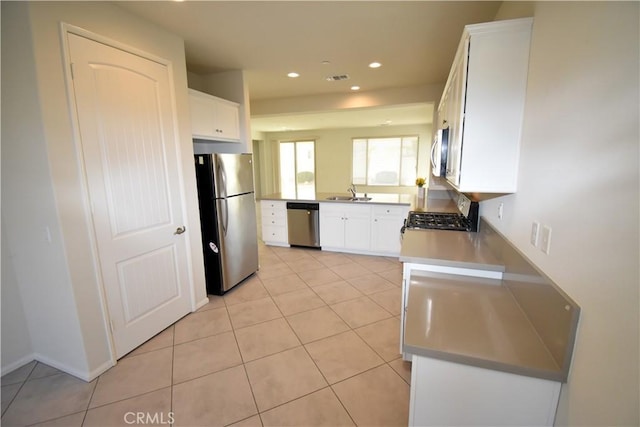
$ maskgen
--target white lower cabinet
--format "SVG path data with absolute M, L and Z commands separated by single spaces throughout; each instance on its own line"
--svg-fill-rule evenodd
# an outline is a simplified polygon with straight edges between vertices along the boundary
M 325 202 L 320 204 L 319 214 L 320 244 L 323 250 L 389 256 L 399 256 L 401 247 L 400 231 L 409 210 L 409 205 L 374 205 L 355 203 L 345 203 Z M 262 239 L 267 245 L 288 246 L 288 235 L 286 201 L 261 200 Z
M 263 200 L 261 203 L 262 239 L 265 244 L 280 246 L 288 246 L 288 235 L 287 220 L 286 201 L 279 201 Z
M 414 355 L 412 361 L 409 426 L 553 426 L 561 384 L 560 382 L 487 369 Z
M 371 244 L 371 251 L 377 253 L 386 253 L 392 255 L 399 255 L 401 247 L 401 229 L 408 214 L 409 206 L 394 206 L 374 205 L 372 209 Z
M 371 207 L 368 205 L 362 205 L 335 203 L 320 203 L 320 243 L 323 250 L 334 250 L 338 251 L 342 250 L 354 252 L 367 252 L 370 250 L 371 216 Z

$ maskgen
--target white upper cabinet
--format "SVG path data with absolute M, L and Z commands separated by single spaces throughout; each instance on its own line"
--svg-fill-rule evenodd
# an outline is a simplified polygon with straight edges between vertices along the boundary
M 527 80 L 532 18 L 469 25 L 465 27 L 438 109 L 438 124 L 440 128 L 449 127 L 449 147 L 446 178 L 459 192 L 512 193 L 516 191 L 517 185 L 520 144 Z
M 190 108 L 193 138 L 218 141 L 235 142 L 240 142 L 239 109 L 239 104 L 191 89 L 189 89 Z

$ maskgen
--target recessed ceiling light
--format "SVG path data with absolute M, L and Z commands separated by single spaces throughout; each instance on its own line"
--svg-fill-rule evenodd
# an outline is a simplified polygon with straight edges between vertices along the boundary
M 378 68 L 382 66 L 382 64 L 378 62 L 373 62 L 369 64 L 369 67 L 372 68 Z
M 291 72 L 286 75 L 291 78 L 295 78 L 299 77 L 299 74 L 295 72 Z
M 350 89 L 353 91 L 357 91 L 360 90 L 360 86 L 354 85 L 353 87 L 352 85 Z

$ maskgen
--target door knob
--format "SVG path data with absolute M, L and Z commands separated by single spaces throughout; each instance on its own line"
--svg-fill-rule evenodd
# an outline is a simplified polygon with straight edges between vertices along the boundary
M 174 233 L 174 235 L 178 235 L 182 234 L 186 231 L 186 227 L 184 226 L 180 226 L 182 227 L 178 227 Z

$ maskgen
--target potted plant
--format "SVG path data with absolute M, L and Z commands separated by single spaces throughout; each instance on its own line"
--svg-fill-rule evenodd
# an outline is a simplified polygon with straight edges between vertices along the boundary
M 418 188 L 417 196 L 418 198 L 417 203 L 417 207 L 419 208 L 423 208 L 424 206 L 426 189 L 424 187 L 426 180 L 425 178 L 418 177 L 416 180 L 416 184 Z

